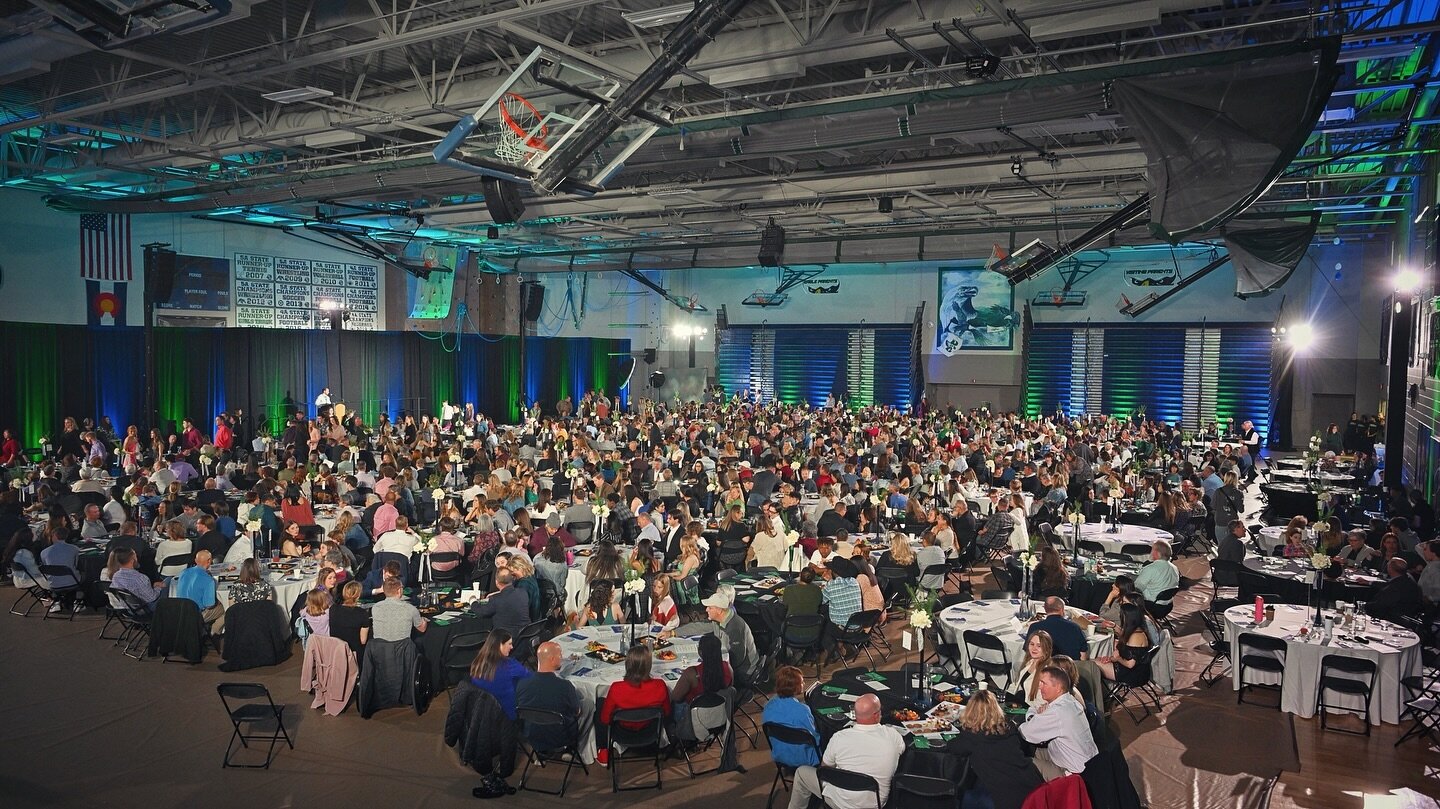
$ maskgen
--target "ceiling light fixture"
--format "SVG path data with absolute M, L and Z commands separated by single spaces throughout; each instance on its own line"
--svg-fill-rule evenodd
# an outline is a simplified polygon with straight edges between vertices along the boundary
M 626 11 L 621 13 L 621 18 L 635 27 L 644 29 L 664 27 L 678 22 L 694 11 L 695 5 L 693 1 L 648 10 Z
M 1024 167 L 1023 160 L 1018 156 L 1013 158 L 1010 167 L 1011 174 L 1017 177 L 1024 177 Z
M 276 91 L 262 94 L 262 98 L 280 104 L 290 104 L 322 98 L 332 97 L 334 93 L 327 90 L 310 86 L 303 86 L 284 90 Z

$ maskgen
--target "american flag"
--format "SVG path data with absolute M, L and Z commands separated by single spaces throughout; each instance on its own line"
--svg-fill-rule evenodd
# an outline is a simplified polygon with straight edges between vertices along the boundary
M 119 281 L 133 281 L 130 215 L 84 214 L 80 219 L 81 277 L 88 280 Z

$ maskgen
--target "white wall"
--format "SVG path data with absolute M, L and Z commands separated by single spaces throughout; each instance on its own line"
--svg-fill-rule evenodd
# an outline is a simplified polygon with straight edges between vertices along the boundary
M 56 212 L 46 207 L 38 194 L 0 188 L 0 265 L 3 269 L 3 281 L 0 285 L 0 320 L 84 325 L 88 321 L 85 279 L 80 278 L 80 252 L 79 215 Z M 143 245 L 156 242 L 167 243 L 176 253 L 232 259 L 235 253 L 242 252 L 316 260 L 377 265 L 381 263 L 337 249 L 332 249 L 271 229 L 229 224 L 172 215 L 136 215 L 131 217 L 134 278 L 126 292 L 128 325 L 143 324 Z M 382 272 L 379 295 L 382 316 L 386 305 L 386 273 Z M 195 316 L 213 316 L 217 313 L 195 312 Z M 234 323 L 233 306 L 227 322 Z

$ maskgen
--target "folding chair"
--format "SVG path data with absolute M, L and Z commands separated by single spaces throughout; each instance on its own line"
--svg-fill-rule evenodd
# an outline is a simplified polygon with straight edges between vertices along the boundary
M 442 652 L 440 663 L 447 693 L 457 684 L 468 677 L 471 664 L 488 636 L 488 632 L 477 632 L 451 636 Z
M 40 564 L 39 573 L 50 582 L 46 592 L 52 601 L 58 603 L 70 598 L 69 606 L 63 605 L 60 612 L 64 614 L 67 620 L 73 620 L 75 611 L 80 607 L 80 598 L 83 594 L 83 586 L 79 580 L 79 574 L 68 566 Z M 70 578 L 72 585 L 55 585 L 56 579 Z M 47 619 L 53 613 L 48 608 L 42 617 L 42 621 Z
M 137 660 L 143 660 L 148 653 L 148 645 L 152 616 L 149 606 L 132 594 L 122 589 L 118 590 L 112 588 L 112 592 L 118 593 L 126 608 L 121 622 L 126 628 L 125 638 L 126 642 L 122 653 Z M 139 649 L 139 655 L 133 654 Z
M 1243 703 L 1246 690 L 1252 688 L 1264 688 L 1273 689 L 1279 696 L 1281 684 L 1263 684 L 1246 682 L 1245 674 L 1248 669 L 1264 672 L 1283 678 L 1287 648 L 1286 642 L 1282 639 L 1254 633 L 1241 633 L 1237 639 L 1239 676 L 1240 687 L 1237 691 L 1237 703 Z
M 1003 676 L 1007 685 L 1003 690 L 1007 691 L 1010 684 L 1012 667 L 1008 659 L 1003 641 L 993 634 L 976 630 L 965 630 L 962 634 L 962 641 L 966 657 L 969 661 L 972 679 L 979 679 L 979 674 L 983 673 L 986 679 L 992 686 L 999 687 L 995 677 Z M 977 657 L 976 651 L 998 653 L 999 659 Z
M 661 766 L 663 751 L 663 714 L 659 708 L 615 710 L 608 727 L 607 751 L 612 778 L 612 792 L 629 791 L 644 789 L 662 789 Z M 624 787 L 620 787 L 620 761 L 625 760 L 640 760 L 653 759 L 656 781 L 652 784 Z M 624 723 L 639 724 L 637 728 L 626 727 Z M 616 746 L 624 746 L 624 753 Z
M 260 683 L 222 683 L 217 685 L 217 691 L 235 731 L 228 742 L 221 768 L 269 768 L 276 744 L 282 737 L 293 751 L 294 745 L 283 724 L 283 707 L 275 704 L 267 688 Z M 243 765 L 231 763 L 231 750 L 236 739 L 248 750 L 248 741 L 270 741 L 264 765 Z M 271 721 L 275 721 L 275 730 L 269 734 L 246 734 L 242 727 Z M 241 703 L 232 708 L 231 699 Z
M 1169 629 L 1173 632 L 1174 628 L 1169 621 L 1169 617 L 1174 609 L 1174 599 L 1179 591 L 1179 587 L 1166 589 L 1157 594 L 1154 601 L 1147 601 L 1145 606 L 1151 617 L 1158 623 Z
M 880 609 L 860 611 L 851 616 L 843 628 L 832 623 L 832 638 L 838 647 L 851 646 L 851 655 L 841 657 L 848 662 L 855 661 L 863 650 L 872 669 L 875 665 L 871 649 L 880 652 L 874 645 L 872 633 L 879 619 Z M 888 658 L 881 651 L 882 661 Z
M 763 732 L 772 751 L 772 759 L 776 743 L 780 743 L 811 748 L 814 752 L 815 760 L 820 761 L 820 751 L 813 736 L 806 730 L 767 721 L 763 726 Z M 775 761 L 776 773 L 767 796 L 766 809 L 771 809 L 777 784 L 783 784 L 787 792 L 792 789 L 794 768 Z
M 38 570 L 31 567 L 20 559 L 16 558 L 14 563 L 28 584 L 17 584 L 21 591 L 20 595 L 9 610 L 11 614 L 27 617 L 36 605 L 44 606 L 44 599 L 49 597 L 48 584 Z M 19 611 L 20 605 L 30 599 L 23 612 Z
M 1436 730 L 1440 725 L 1440 691 L 1433 680 L 1427 681 L 1424 676 L 1403 677 L 1400 682 L 1406 691 L 1407 697 L 1401 717 L 1410 716 L 1413 723 L 1396 742 L 1396 747 L 1410 738 L 1434 739 Z
M 430 554 L 431 576 L 434 583 L 451 582 L 458 582 L 462 574 L 462 568 L 459 564 L 447 570 L 437 570 L 432 566 L 438 563 L 461 562 L 462 554 L 453 552 L 438 552 Z
M 514 645 L 511 656 L 518 661 L 529 664 L 534 662 L 535 655 L 539 645 L 543 642 L 542 636 L 548 624 L 548 619 L 542 619 L 525 626 L 514 640 Z
M 864 774 L 832 767 L 822 766 L 817 769 L 817 776 L 822 788 L 827 785 L 843 790 L 854 792 L 868 792 L 874 794 L 875 804 L 875 809 L 884 809 L 884 803 L 881 797 L 879 785 L 875 778 Z
M 803 653 L 807 652 L 815 654 L 816 678 L 819 679 L 821 672 L 820 659 L 819 655 L 823 648 L 825 617 L 817 613 L 808 615 L 802 614 L 797 615 L 787 614 L 782 628 L 781 645 L 788 655 L 791 651 L 798 650 Z
M 694 752 L 699 753 L 707 752 L 718 741 L 722 747 L 721 757 L 723 760 L 723 749 L 733 730 L 733 724 L 728 702 L 723 694 L 712 694 L 706 693 L 696 698 L 690 705 L 690 714 L 691 724 L 696 736 L 696 740 L 701 746 Z M 718 759 L 714 768 L 697 771 L 691 757 L 692 751 L 682 743 L 681 750 L 686 762 L 687 768 L 692 779 L 699 775 L 718 771 L 720 764 Z
M 1361 717 L 1363 732 L 1335 728 L 1337 732 L 1369 736 L 1371 731 L 1370 708 L 1378 669 L 1375 660 L 1328 653 L 1321 658 L 1319 684 L 1317 690 L 1316 711 L 1320 716 L 1322 730 L 1328 729 L 1328 708 L 1336 708 L 1343 711 L 1352 711 L 1356 710 L 1327 703 L 1326 696 L 1329 692 L 1363 698 L 1364 708 Z
M 1202 622 L 1202 635 L 1206 646 L 1212 654 L 1212 658 L 1201 672 L 1198 679 L 1208 687 L 1213 685 L 1225 671 L 1218 672 L 1213 676 L 1208 677 L 1215 666 L 1223 661 L 1228 669 L 1230 660 L 1230 645 L 1225 636 L 1225 630 L 1213 613 L 1206 611 L 1198 612 Z
M 563 716 L 560 712 L 534 708 L 517 708 L 517 719 L 522 726 L 521 747 L 528 758 L 517 789 L 564 797 L 572 769 L 578 764 L 588 777 L 588 766 L 579 758 L 579 730 L 575 719 Z M 528 785 L 528 775 L 531 764 L 538 764 L 542 770 L 549 763 L 565 764 L 565 770 L 558 791 L 552 791 L 534 788 Z M 564 728 L 565 742 L 559 747 L 543 748 L 530 742 L 527 732 L 530 728 Z
M 1122 707 L 1137 725 L 1151 714 L 1151 709 L 1145 703 L 1145 697 L 1149 697 L 1155 707 L 1154 710 L 1157 714 L 1161 709 L 1158 693 L 1155 688 L 1152 674 L 1151 678 L 1139 685 L 1131 685 L 1116 681 L 1109 681 L 1107 693 L 1107 704 L 1111 705 L 1111 712 L 1117 707 Z M 1129 696 L 1137 691 L 1140 696 L 1140 705 L 1144 713 L 1138 717 L 1127 701 Z M 1146 666 L 1153 668 L 1154 660 L 1159 650 L 1159 645 L 1150 648 L 1146 654 Z

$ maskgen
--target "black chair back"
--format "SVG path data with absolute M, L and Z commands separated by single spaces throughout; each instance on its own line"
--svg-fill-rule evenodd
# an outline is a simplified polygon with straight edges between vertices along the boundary
M 864 774 L 832 767 L 822 766 L 817 769 L 817 776 L 822 788 L 827 785 L 843 790 L 854 792 L 869 792 L 874 794 L 876 809 L 884 809 L 878 782 L 874 777 Z
M 1077 544 L 1077 553 L 1094 556 L 1102 556 L 1106 554 L 1105 548 L 1101 543 L 1091 540 L 1086 540 L 1082 539 Z
M 1210 566 L 1212 573 L 1212 582 L 1217 587 L 1240 587 L 1240 576 L 1239 571 L 1244 569 L 1242 563 L 1217 558 L 1210 560 Z
M 628 752 L 637 752 L 641 749 L 658 748 L 661 744 L 663 725 L 663 714 L 659 708 L 617 710 L 613 714 L 608 728 L 611 743 L 625 746 Z
M 1121 546 L 1118 556 L 1133 557 L 1143 557 L 1148 558 L 1151 554 L 1152 548 L 1150 545 L 1141 543 L 1126 543 Z
M 452 636 L 444 649 L 441 662 L 445 684 L 447 688 L 459 683 L 468 677 L 471 664 L 489 635 L 486 631 Z

